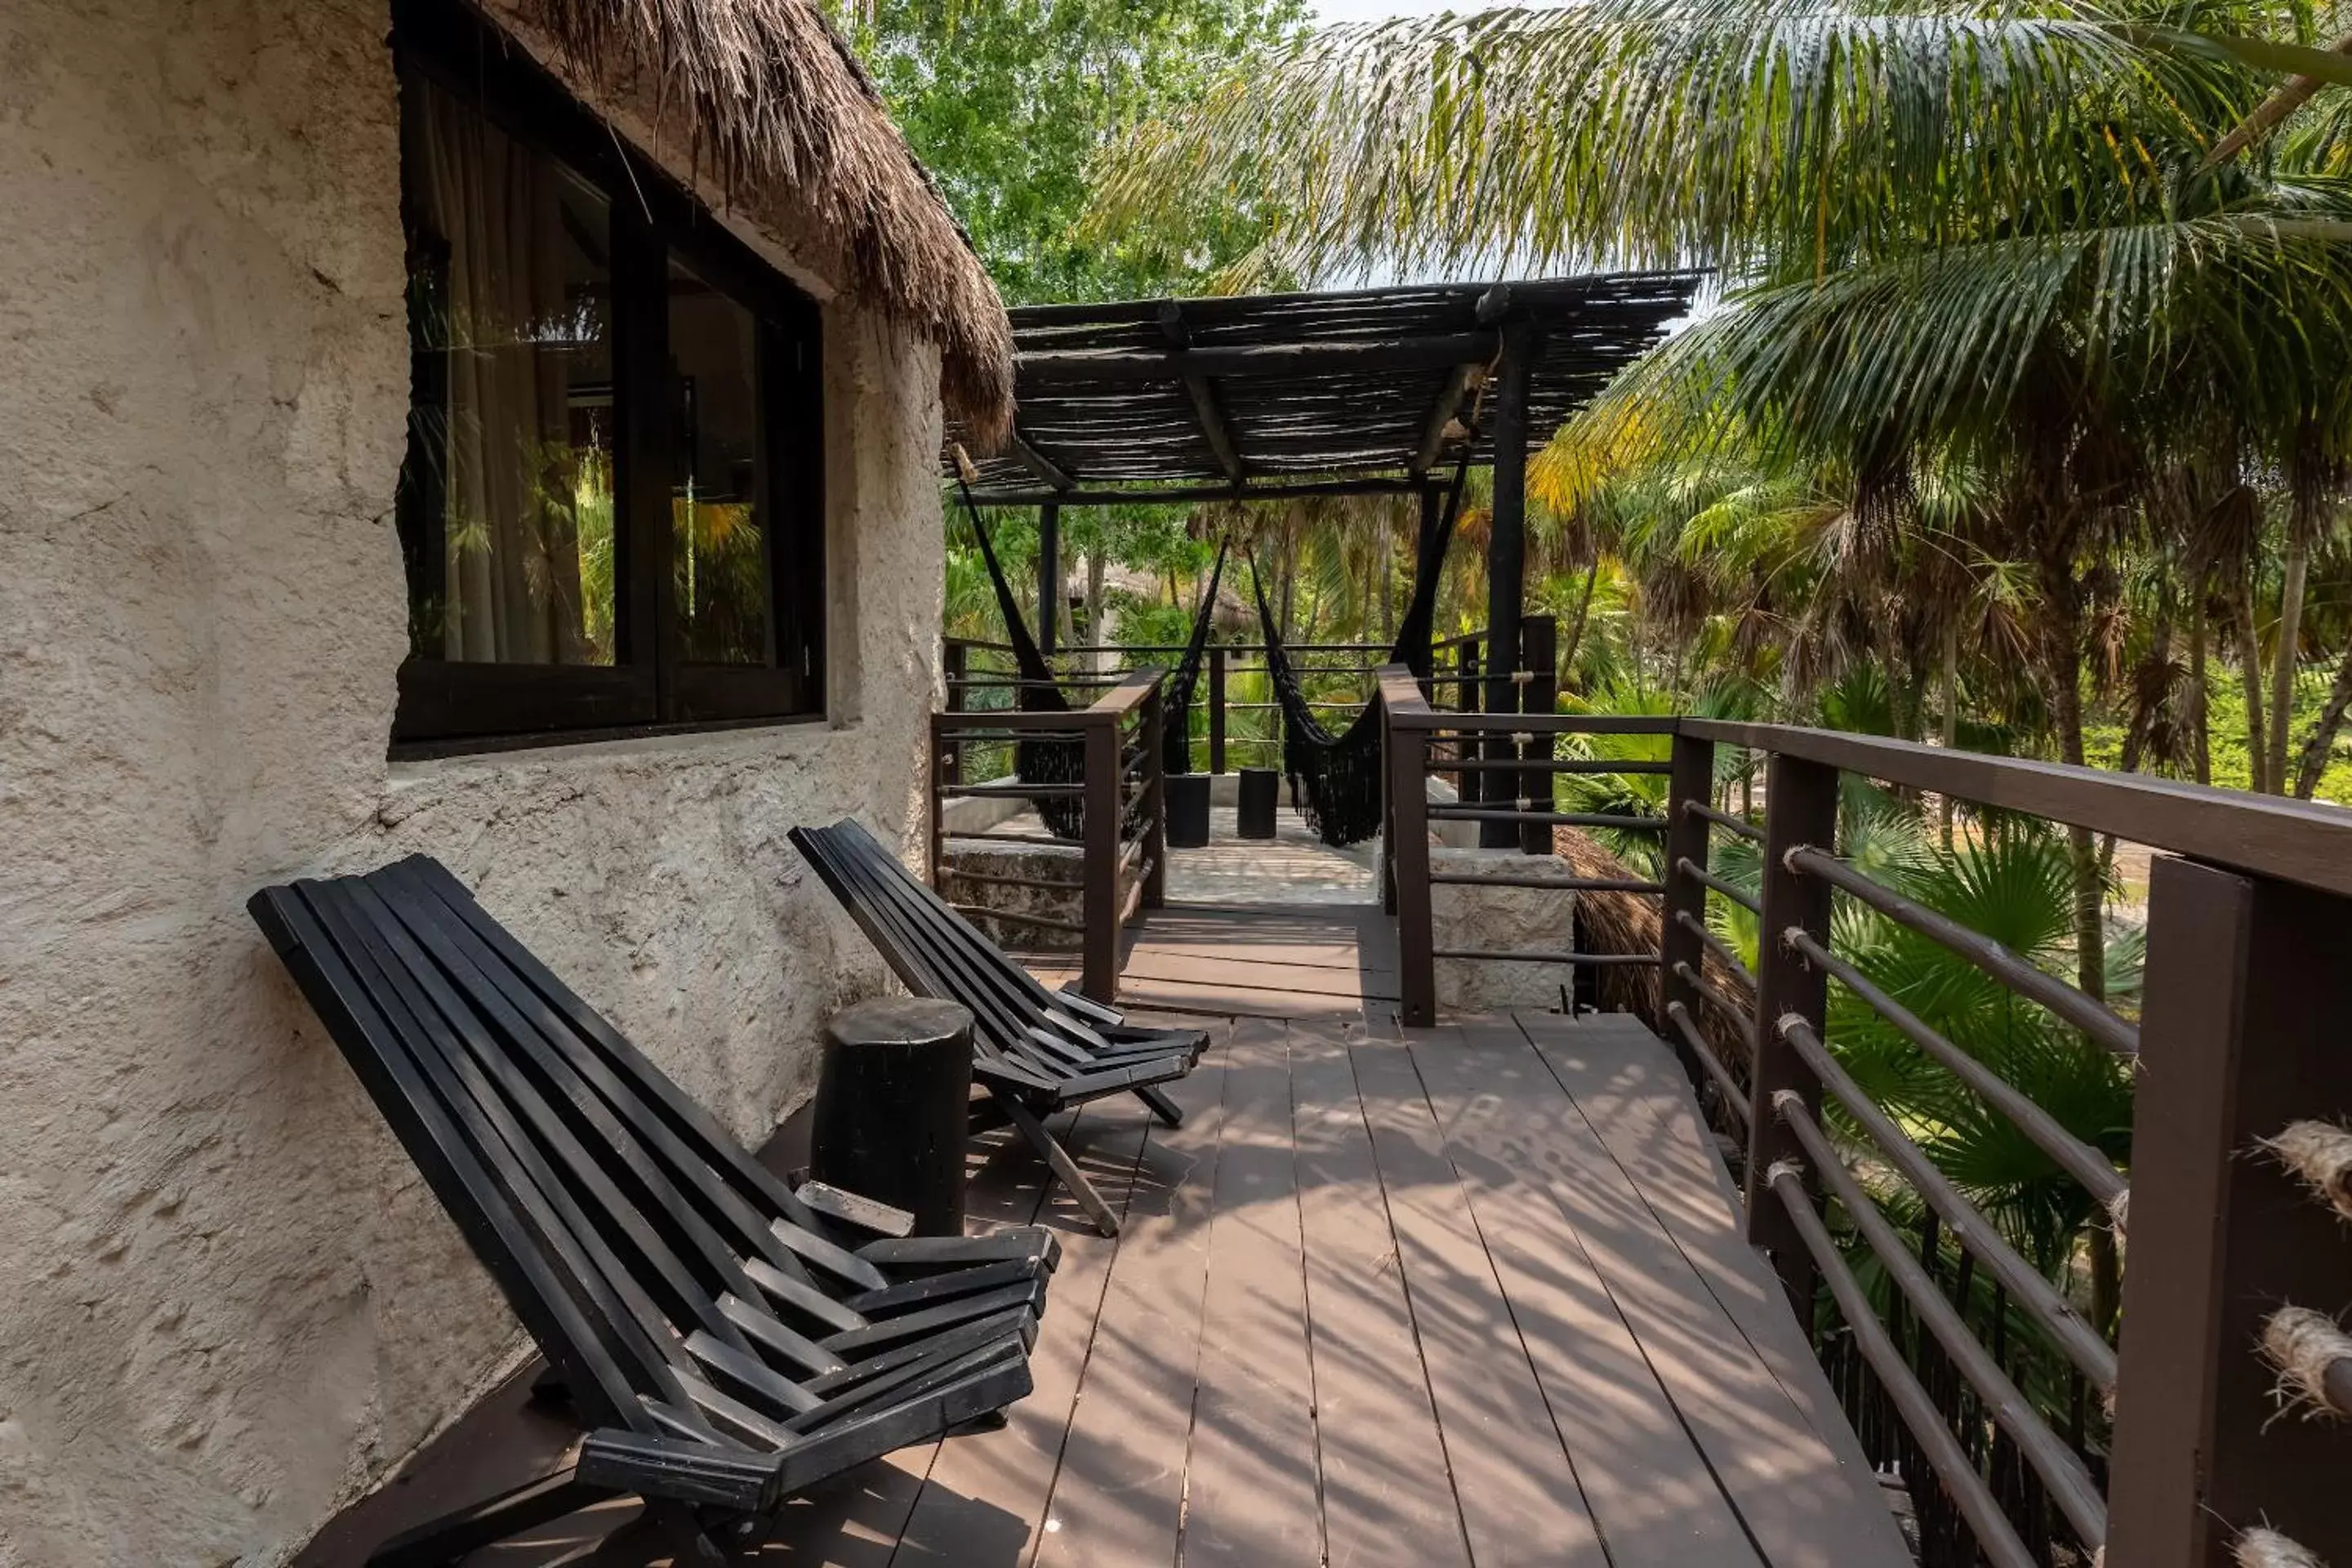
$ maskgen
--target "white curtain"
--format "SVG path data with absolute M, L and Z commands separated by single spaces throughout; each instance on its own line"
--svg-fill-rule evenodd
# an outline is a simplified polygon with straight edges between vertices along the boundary
M 604 289 L 575 294 L 579 247 L 565 232 L 565 195 L 577 190 L 552 163 L 519 144 L 452 94 L 413 75 L 404 81 L 403 108 L 413 217 L 446 243 L 444 347 L 447 354 L 444 658 L 452 660 L 559 664 L 587 662 L 598 657 L 584 635 L 569 381 L 586 358 L 605 358 Z

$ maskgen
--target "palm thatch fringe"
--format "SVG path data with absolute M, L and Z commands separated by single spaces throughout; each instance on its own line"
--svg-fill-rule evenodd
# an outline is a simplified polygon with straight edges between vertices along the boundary
M 1656 953 L 1662 936 L 1661 900 L 1654 894 L 1588 891 L 1578 893 L 1576 910 L 1580 941 L 1587 951 L 1607 953 Z M 1659 971 L 1650 966 L 1607 966 L 1596 971 L 1600 1005 L 1605 1009 L 1632 1012 L 1664 1039 L 1673 1037 L 1663 1016 Z M 1644 873 L 1612 854 L 1589 834 L 1569 827 L 1555 827 L 1553 847 L 1575 877 L 1600 879 L 1640 879 Z M 1721 1060 L 1745 1079 L 1750 1066 L 1750 1046 L 1744 1037 L 1712 1007 L 1699 1007 L 1693 1014 Z M 1747 1001 L 1751 994 L 1727 963 L 1713 952 L 1704 953 L 1703 977 L 1730 996 Z
M 1010 429 L 1013 405 L 1012 330 L 1003 305 L 969 239 L 889 116 L 870 79 L 814 0 L 475 0 L 520 37 L 540 34 L 576 91 L 599 107 L 626 106 L 659 133 L 680 132 L 696 174 L 710 177 L 746 216 L 786 238 L 794 256 L 844 291 L 940 348 L 942 397 L 950 416 L 984 452 L 995 450 Z

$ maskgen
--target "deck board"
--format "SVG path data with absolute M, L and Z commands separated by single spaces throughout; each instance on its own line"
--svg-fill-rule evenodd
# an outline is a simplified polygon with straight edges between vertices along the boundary
M 1006 1429 L 950 1437 L 941 1447 L 892 1563 L 898 1565 L 975 1562 L 1029 1563 L 1039 1540 L 1108 1282 L 1110 1249 L 1075 1243 L 1096 1234 L 1083 1215 L 1066 1215 L 1058 1225 L 1066 1251 L 1050 1290 L 1047 1321 L 1031 1358 L 1034 1392 L 1013 1409 Z M 1142 1119 L 1097 1110 L 1081 1110 L 1055 1127 L 1115 1212 L 1125 1212 L 1146 1137 Z M 1024 1143 L 999 1133 L 974 1175 L 970 1204 L 1017 1223 L 1035 1220 L 1044 1205 L 1045 1171 Z
M 1294 1030 L 1289 1039 L 1299 1198 L 1306 1248 L 1306 1286 L 1324 1489 L 1325 1532 L 1331 1568 L 1468 1568 L 1469 1555 L 1371 1146 L 1348 1049 L 1337 1036 Z
M 1545 1144 L 1527 1161 L 1526 1176 L 1542 1184 L 1571 1222 L 1628 1321 L 1705 1464 L 1689 1473 L 1721 1490 L 1768 1563 L 1814 1568 L 1869 1560 L 1875 1552 L 1902 1549 L 1889 1516 L 1852 1506 L 1874 1481 L 1848 1475 L 1672 1237 L 1646 1193 L 1595 1131 L 1580 1100 L 1562 1091 Z M 1627 1101 L 1680 1091 L 1680 1075 L 1655 1040 L 1620 1032 L 1572 1055 Z M 1465 1048 L 1478 1068 L 1500 1079 L 1513 1074 L 1553 1076 L 1508 1020 L 1465 1032 Z M 1658 1142 L 1622 1106 L 1611 1120 L 1628 1142 Z
M 1285 1026 L 1271 1021 L 1244 1020 L 1232 1032 L 1209 1249 L 1201 1360 L 1187 1477 L 1182 1559 L 1191 1565 L 1315 1563 L 1322 1554 L 1314 1392 L 1307 1329 L 1303 1243 L 1292 1132 L 1292 1089 Z
M 1607 1559 L 1573 1464 L 1549 1409 L 1474 1215 L 1452 1169 L 1405 1043 L 1364 1039 L 1349 1051 L 1398 1247 L 1402 1273 L 1474 1561 L 1483 1568 L 1497 1564 L 1556 1564 L 1562 1568 L 1607 1568 Z
M 1224 1052 L 1213 1052 L 1184 1079 L 1163 1088 L 1186 1116 L 1182 1129 L 1150 1125 L 1120 1236 L 1110 1247 L 1109 1276 L 1047 1513 L 1047 1526 L 1034 1560 L 1042 1568 L 1114 1568 L 1175 1562 L 1200 1349 L 1200 1326 L 1227 1066 Z
M 1515 1020 L 1637 1188 L 1705 1291 L 1736 1328 L 1755 1363 L 1769 1372 L 1835 1467 L 1819 1478 L 1822 1516 L 1853 1520 L 1863 1532 L 1853 1551 L 1885 1550 L 1894 1538 L 1883 1510 L 1869 1505 L 1878 1495 L 1876 1478 L 1774 1278 L 1744 1238 L 1736 1193 L 1707 1137 L 1679 1069 L 1639 1021 L 1617 1015 L 1593 1019 L 1589 1028 L 1552 1016 L 1528 1015 Z
M 1523 1037 L 1506 1043 L 1478 1030 L 1440 1029 L 1414 1040 L 1412 1052 L 1524 1337 L 1555 1423 L 1565 1435 L 1614 1568 L 1755 1568 L 1760 1561 L 1737 1510 L 1692 1458 L 1692 1435 L 1604 1274 L 1540 1170 L 1530 1170 L 1575 1109 Z M 1579 1208 L 1635 1203 L 1629 1183 L 1607 1182 L 1580 1193 Z

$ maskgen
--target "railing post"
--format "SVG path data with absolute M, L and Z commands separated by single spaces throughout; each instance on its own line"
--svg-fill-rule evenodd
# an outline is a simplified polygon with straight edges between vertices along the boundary
M 1558 698 L 1557 624 L 1553 616 L 1528 616 L 1522 625 L 1522 667 L 1531 678 L 1520 687 L 1522 713 L 1549 715 L 1556 710 Z M 1555 780 L 1549 769 L 1530 768 L 1520 775 L 1522 782 L 1517 793 L 1538 810 L 1551 811 L 1556 800 Z M 1522 828 L 1520 847 L 1524 854 L 1543 855 L 1553 852 L 1553 829 L 1547 824 L 1525 824 Z M 1549 763 L 1557 755 L 1557 733 L 1537 731 L 1525 749 L 1522 761 Z
M 970 648 L 960 639 L 949 639 L 943 644 L 944 704 L 947 712 L 964 711 L 967 699 Z M 954 785 L 962 784 L 961 746 L 956 746 L 945 759 L 945 782 Z
M 1141 826 L 1146 869 L 1141 907 L 1155 910 L 1164 906 L 1167 858 L 1164 731 L 1164 684 L 1156 681 L 1141 710 L 1145 770 L 1139 784 L 1144 797 Z
M 1709 867 L 1710 834 L 1707 820 L 1686 808 L 1689 801 L 1711 802 L 1715 743 L 1691 735 L 1677 733 L 1673 742 L 1660 880 L 1664 885 L 1661 939 L 1662 1012 L 1654 1026 L 1674 1048 L 1696 1090 L 1704 1098 L 1713 1081 L 1679 1029 L 1671 1026 L 1664 1010 L 1679 1003 L 1695 1021 L 1700 1015 L 1700 999 L 1676 965 L 1686 964 L 1692 973 L 1703 973 L 1705 951 L 1697 934 L 1676 918 L 1684 912 L 1704 924 L 1706 909 L 1705 886 L 1679 868 L 1685 858 L 1702 870 Z
M 944 714 L 930 714 L 928 731 L 929 742 L 926 784 L 927 807 L 926 868 L 929 883 L 934 890 L 943 892 L 944 784 L 961 783 L 960 770 L 956 766 L 961 749 L 949 731 L 949 720 Z
M 2342 976 L 2352 973 L 2352 900 L 2162 856 L 2153 865 L 2133 1137 L 2128 1250 L 2111 1479 L 2108 1562 L 2134 1568 L 2222 1568 L 2241 1530 L 2266 1522 L 2327 1562 L 2352 1562 L 2352 1512 L 2342 1506 L 2343 1436 L 2335 1423 L 2284 1417 L 2271 1394 L 2278 1375 L 2255 1351 L 2265 1317 L 2285 1304 L 2336 1315 L 2352 1300 L 2352 1239 L 2331 1210 L 2257 1147 L 2298 1119 L 2340 1120 L 2352 1110 L 2352 1053 L 2342 1048 Z
M 1457 711 L 1469 714 L 1482 710 L 1480 643 L 1475 637 L 1464 642 L 1457 668 L 1459 679 Z M 1464 805 L 1480 804 L 1484 797 L 1484 773 L 1478 770 L 1456 770 L 1454 784 L 1457 800 Z M 1476 749 L 1471 738 L 1464 734 L 1455 742 L 1455 756 L 1466 760 L 1476 755 Z
M 1382 705 L 1383 766 L 1381 771 L 1381 839 L 1378 866 L 1383 913 L 1392 917 L 1398 913 L 1396 867 L 1396 847 L 1398 841 L 1398 823 L 1393 769 L 1387 765 L 1387 749 L 1391 742 L 1385 700 L 1376 689 L 1373 700 Z
M 1402 704 L 1391 699 L 1382 702 L 1384 748 L 1392 847 L 1390 851 L 1397 921 L 1401 1010 L 1405 1025 L 1423 1027 L 1435 1023 L 1435 1014 L 1426 780 L 1429 742 L 1425 707 L 1417 714 L 1399 711 Z M 1411 689 L 1409 676 L 1398 683 L 1382 682 L 1385 698 Z
M 1782 934 L 1794 927 L 1828 944 L 1833 890 L 1828 883 L 1790 868 L 1785 857 L 1799 846 L 1834 850 L 1839 773 L 1833 767 L 1775 752 L 1769 763 L 1763 880 L 1758 959 L 1757 1036 L 1751 1067 L 1750 1141 L 1745 1176 L 1749 1240 L 1769 1255 L 1801 1324 L 1811 1335 L 1816 1272 L 1809 1251 L 1770 1186 L 1770 1169 L 1780 1159 L 1802 1159 L 1802 1150 L 1775 1110 L 1774 1099 L 1782 1089 L 1794 1089 L 1818 1121 L 1822 1093 L 1819 1080 L 1782 1037 L 1777 1021 L 1793 1013 L 1824 1037 L 1828 976 L 1790 949 Z M 1809 1171 L 1806 1180 L 1819 1204 L 1818 1175 Z
M 1227 679 L 1226 649 L 1221 645 L 1213 645 L 1208 649 L 1210 692 L 1209 735 L 1211 774 L 1221 774 L 1226 772 Z
M 1084 780 L 1083 860 L 1081 990 L 1092 999 L 1108 1005 L 1116 1002 L 1120 902 L 1118 869 L 1121 846 L 1121 749 L 1118 716 L 1115 711 L 1089 711 L 1077 716 L 1083 736 Z

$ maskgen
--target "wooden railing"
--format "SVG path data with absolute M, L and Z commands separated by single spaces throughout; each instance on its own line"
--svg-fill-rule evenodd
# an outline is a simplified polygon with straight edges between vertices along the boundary
M 1569 931 L 1546 949 L 1481 950 L 1439 944 L 1431 889 L 1449 885 L 1539 888 L 1566 891 L 1662 892 L 1658 883 L 1491 871 L 1452 873 L 1433 869 L 1429 829 L 1448 821 L 1476 823 L 1487 846 L 1548 854 L 1557 826 L 1664 834 L 1667 818 L 1622 814 L 1561 812 L 1554 809 L 1554 780 L 1563 774 L 1646 771 L 1648 763 L 1559 757 L 1558 740 L 1570 734 L 1672 734 L 1674 719 L 1594 717 L 1539 712 L 1455 712 L 1432 709 L 1421 682 L 1403 666 L 1389 666 L 1380 672 L 1387 767 L 1382 859 L 1384 900 L 1398 918 L 1402 1013 L 1407 1025 L 1429 1026 L 1436 1016 L 1436 961 L 1557 963 L 1591 967 L 1658 963 L 1658 955 L 1576 952 Z M 1460 779 L 1455 804 L 1432 804 L 1427 781 L 1441 774 Z
M 1236 695 L 1248 678 L 1263 679 L 1267 648 L 1262 642 L 1219 642 L 1206 648 L 1192 704 L 1205 719 L 1193 752 L 1208 763 L 1207 772 L 1222 774 L 1232 765 L 1278 766 L 1282 763 L 1280 707 L 1269 689 L 1262 699 Z M 1389 653 L 1388 645 L 1362 642 L 1313 642 L 1284 646 L 1294 665 L 1314 689 L 1339 689 L 1310 699 L 1313 706 L 1332 716 L 1335 728 L 1359 711 L 1373 692 L 1376 672 Z M 949 706 L 1009 705 L 1031 684 L 1014 668 L 1010 645 L 984 640 L 948 638 L 942 650 Z M 1066 691 L 1105 690 L 1137 668 L 1176 661 L 1185 650 L 1175 645 L 1082 645 L 1058 647 L 1052 657 L 1057 687 Z M 1192 757 L 1169 758 L 1170 771 L 1189 773 Z
M 1083 854 L 1077 883 L 1009 873 L 955 870 L 953 875 L 979 882 L 1048 890 L 1079 889 L 1082 914 L 1076 921 L 1015 910 L 973 906 L 964 912 L 1077 935 L 1081 945 L 1081 990 L 1098 1002 L 1116 1002 L 1120 932 L 1140 910 L 1158 908 L 1163 901 L 1167 858 L 1160 669 L 1147 668 L 1122 676 L 1087 708 L 1070 711 L 965 710 L 955 707 L 931 716 L 929 782 L 929 862 L 933 887 L 944 890 L 949 872 L 947 802 L 968 798 L 1009 798 L 1036 806 L 1050 824 L 1058 821 L 1073 837 L 990 828 L 954 833 L 954 838 L 1017 844 L 1077 843 Z M 979 747 L 1016 767 L 1024 751 L 1039 764 L 1034 778 L 1010 772 L 977 778 L 966 754 Z
M 2352 982 L 2352 811 L 1808 728 L 1678 719 L 1616 721 L 1673 737 L 1660 883 L 1614 888 L 1661 898 L 1657 952 L 1538 956 L 1658 965 L 1663 1031 L 1741 1152 L 1749 1237 L 1774 1267 L 1875 1459 L 1903 1470 L 1917 1503 L 1927 1568 L 2084 1564 L 2102 1548 L 2112 1568 L 2223 1568 L 2252 1530 L 2273 1528 L 2328 1562 L 2352 1563 L 2352 1512 L 2336 1494 L 2352 1444 L 2337 1422 L 2298 1419 L 2276 1400 L 2352 1417 L 2352 1344 L 2327 1326 L 2352 1303 L 2352 1242 L 2321 1185 L 2352 1215 L 2352 1158 L 2304 1152 L 2300 1177 L 2268 1150 L 2296 1122 L 2303 1146 L 2352 1110 L 2352 1052 L 2343 1000 Z M 1848 774 L 2167 851 L 2153 861 L 2147 907 L 2145 986 L 2133 1018 L 1841 857 L 1840 781 Z M 1832 915 L 1843 900 L 1945 950 L 2059 1022 L 2083 1051 L 2128 1065 L 2131 1158 L 2122 1162 L 1976 1058 L 1838 949 Z M 2093 1219 L 2063 1267 L 2045 1272 L 1922 1143 L 1930 1129 L 1887 1108 L 1848 1069 L 1829 1021 L 1832 982 L 1945 1072 L 1983 1118 L 2036 1150 Z M 1594 721 L 1439 713 L 1406 671 L 1381 673 L 1389 754 L 1389 851 L 1407 1021 L 1434 1016 L 1429 843 L 1432 745 L 1467 736 L 1516 748 L 1496 771 L 1522 780 L 1513 800 L 1479 808 L 1529 826 L 1576 822 L 1529 784 L 1534 741 Z M 1717 752 L 1739 748 L 1765 767 L 1760 821 L 1728 810 L 1716 794 Z M 1756 916 L 1761 936 L 1753 973 L 1707 918 L 1718 900 Z M 1725 836 L 1760 848 L 1760 887 L 1751 889 L 1713 869 L 1711 849 Z M 2120 1312 L 2108 1317 L 2077 1277 L 2120 1273 Z M 2284 1345 L 2280 1310 L 2314 1308 L 2303 1342 Z

